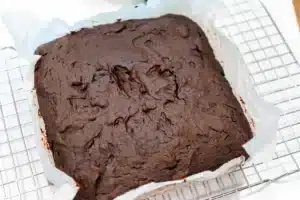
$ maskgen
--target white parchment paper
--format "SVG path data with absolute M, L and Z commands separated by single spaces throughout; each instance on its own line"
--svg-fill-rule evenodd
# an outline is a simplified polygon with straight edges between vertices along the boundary
M 214 51 L 216 57 L 224 68 L 225 75 L 231 86 L 235 95 L 240 102 L 248 119 L 255 136 L 243 146 L 254 161 L 263 161 L 271 159 L 275 148 L 277 126 L 280 114 L 280 111 L 272 105 L 262 100 L 256 93 L 247 68 L 238 49 L 229 39 L 225 37 L 215 25 L 215 20 L 223 17 L 226 12 L 225 7 L 220 0 L 200 0 L 196 1 L 190 0 L 183 1 L 179 0 L 166 1 L 162 0 L 149 0 L 147 5 L 141 4 L 137 7 L 127 6 L 115 12 L 100 14 L 87 20 L 81 21 L 70 26 L 65 22 L 58 19 L 54 19 L 50 22 L 39 20 L 34 16 L 27 13 L 7 13 L 2 16 L 5 23 L 15 42 L 15 48 L 21 58 L 27 59 L 32 67 L 28 73 L 28 77 L 26 86 L 32 90 L 31 97 L 32 110 L 34 114 L 34 125 L 37 136 L 37 141 L 38 149 L 47 179 L 58 189 L 54 195 L 53 199 L 64 200 L 72 200 L 79 188 L 74 180 L 56 168 L 54 164 L 53 157 L 47 142 L 46 132 L 44 122 L 38 111 L 39 107 L 34 86 L 34 66 L 39 57 L 34 54 L 35 49 L 40 45 L 67 34 L 71 31 L 76 31 L 83 27 L 92 27 L 96 25 L 103 24 L 112 23 L 119 19 L 125 20 L 130 19 L 138 19 L 156 17 L 169 13 L 185 15 L 195 21 L 205 32 Z M 184 182 L 197 181 L 201 181 L 213 178 L 230 171 L 244 162 L 244 158 L 240 157 L 232 160 L 225 164 L 215 171 L 207 171 L 196 174 L 181 180 L 158 183 L 150 183 L 128 192 L 116 198 L 118 200 L 123 200 L 134 199 L 146 193 L 151 195 L 152 191 L 164 187 L 164 192 L 168 186 L 179 185 Z M 169 186 L 169 191 L 173 188 Z

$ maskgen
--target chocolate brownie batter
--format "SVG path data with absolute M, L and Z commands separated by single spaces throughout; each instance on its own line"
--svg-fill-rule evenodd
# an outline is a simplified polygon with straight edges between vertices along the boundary
M 108 200 L 147 183 L 180 179 L 205 170 L 213 170 L 229 160 L 242 155 L 247 156 L 242 147 L 252 136 L 250 127 L 237 100 L 224 76 L 221 66 L 215 59 L 213 52 L 204 33 L 197 24 L 184 16 L 168 15 L 157 18 L 138 20 L 132 20 L 83 29 L 65 36 L 38 48 L 36 53 L 42 56 L 36 64 L 35 73 L 35 82 L 41 114 L 45 122 L 48 139 L 57 167 L 75 179 L 81 187 L 75 200 Z

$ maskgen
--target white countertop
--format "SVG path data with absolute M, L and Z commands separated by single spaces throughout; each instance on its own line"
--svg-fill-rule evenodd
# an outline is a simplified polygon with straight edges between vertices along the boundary
M 278 182 L 273 183 L 265 188 L 261 191 L 250 195 L 248 196 L 242 196 L 241 200 L 258 200 L 262 199 L 269 200 L 267 199 L 278 200 L 298 200 L 300 196 L 300 173 L 298 173 L 282 179 Z

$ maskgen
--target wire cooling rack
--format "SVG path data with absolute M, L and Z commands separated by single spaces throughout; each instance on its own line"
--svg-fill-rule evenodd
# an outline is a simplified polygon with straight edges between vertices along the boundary
M 247 163 L 232 173 L 206 182 L 188 183 L 182 188 L 147 198 L 153 200 L 190 200 L 194 199 L 209 200 L 230 196 L 237 199 L 241 196 L 259 191 L 270 183 L 283 177 L 300 171 L 300 69 L 299 65 L 289 47 L 268 12 L 258 0 L 224 0 L 231 15 L 218 22 L 218 26 L 236 43 L 242 53 L 251 73 L 252 79 L 258 93 L 266 100 L 283 110 L 279 124 L 276 151 L 272 160 L 268 163 Z M 36 150 L 31 113 L 27 101 L 26 92 L 22 88 L 27 64 L 19 59 L 12 49 L 7 48 L 0 51 L 0 200 L 40 200 L 51 199 L 51 188 L 45 178 L 39 157 Z
M 50 188 L 44 176 L 42 167 L 36 149 L 36 147 L 31 114 L 27 98 L 27 91 L 23 90 L 24 77 L 27 65 L 22 65 L 15 52 L 9 48 L 4 50 L 0 51 L 0 200 L 17 200 L 21 199 L 28 200 L 43 200 L 51 196 Z

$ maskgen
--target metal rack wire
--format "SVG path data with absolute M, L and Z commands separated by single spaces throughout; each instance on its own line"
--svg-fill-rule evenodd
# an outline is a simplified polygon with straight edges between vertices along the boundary
M 5 49 L 0 52 L 0 62 L 2 62 L 0 68 L 0 199 L 8 200 L 19 199 L 30 199 L 34 200 L 39 199 L 44 199 L 50 196 L 51 194 L 50 188 L 44 176 L 42 167 L 35 146 L 35 141 L 33 129 L 31 113 L 29 107 L 26 92 L 23 88 L 24 77 L 27 65 L 22 65 L 20 60 L 16 57 L 16 53 L 10 49 Z
M 251 73 L 252 79 L 258 93 L 267 100 L 283 110 L 280 120 L 276 150 L 272 161 L 268 163 L 248 163 L 231 173 L 210 181 L 192 183 L 188 183 L 182 188 L 147 198 L 153 200 L 187 200 L 198 199 L 209 200 L 216 199 L 230 195 L 237 200 L 239 195 L 246 195 L 261 189 L 271 182 L 288 175 L 300 171 L 300 130 L 300 102 L 300 66 L 268 12 L 258 0 L 225 0 L 230 16 L 218 22 L 218 26 L 230 37 L 235 41 L 243 55 Z M 19 59 L 14 51 L 8 48 L 0 51 L 0 200 L 44 200 L 51 197 L 51 188 L 45 178 L 35 145 L 31 114 L 26 98 L 26 91 L 22 90 L 26 67 L 26 63 Z

